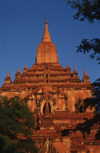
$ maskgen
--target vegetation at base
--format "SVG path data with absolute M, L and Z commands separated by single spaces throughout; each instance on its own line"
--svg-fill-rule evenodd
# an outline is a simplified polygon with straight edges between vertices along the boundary
M 35 141 L 31 138 L 33 135 L 33 131 L 35 128 L 35 122 L 33 113 L 29 108 L 27 102 L 23 99 L 22 99 L 17 96 L 9 99 L 6 97 L 0 97 L 0 153 L 36 153 L 38 152 L 38 148 L 36 146 Z

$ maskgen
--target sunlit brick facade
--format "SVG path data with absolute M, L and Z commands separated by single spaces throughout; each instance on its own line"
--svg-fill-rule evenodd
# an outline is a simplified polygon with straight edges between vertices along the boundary
M 32 67 L 27 69 L 26 63 L 21 75 L 19 67 L 14 79 L 12 83 L 9 72 L 9 70 L 6 79 L 5 77 L 4 83 L 0 89 L 0 94 L 4 96 L 5 95 L 9 97 L 9 98 L 17 95 L 23 98 L 28 101 L 29 106 L 34 113 L 36 121 L 36 130 L 33 137 L 37 142 L 37 144 L 40 149 L 39 153 L 100 153 L 100 142 L 95 140 L 94 140 L 97 127 L 96 125 L 92 128 L 91 133 L 84 138 L 83 134 L 80 131 L 72 132 L 72 129 L 74 129 L 78 123 L 83 123 L 85 118 L 89 119 L 93 117 L 94 113 L 94 108 L 90 109 L 89 106 L 85 111 L 83 105 L 83 101 L 87 98 L 93 97 L 92 92 L 93 88 L 91 84 L 88 76 L 84 68 L 84 73 L 82 81 L 80 79 L 76 70 L 75 65 L 72 73 L 70 68 L 68 62 L 66 68 L 63 68 L 59 62 L 55 44 L 52 43 L 48 28 L 48 24 L 46 19 L 45 25 L 44 36 L 43 34 L 42 42 L 38 45 L 36 57 L 36 63 Z M 65 129 L 70 131 L 68 135 L 61 132 Z

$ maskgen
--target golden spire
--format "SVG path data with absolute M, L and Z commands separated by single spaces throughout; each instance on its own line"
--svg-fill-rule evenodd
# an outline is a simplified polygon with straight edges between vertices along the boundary
M 86 69 L 84 67 L 84 76 L 87 76 Z
M 25 61 L 25 66 L 23 70 L 25 72 L 27 72 L 27 68 L 26 63 Z
M 51 39 L 48 28 L 48 23 L 46 18 L 45 24 L 45 28 L 43 38 L 42 37 L 42 42 L 51 42 Z
M 17 76 L 21 76 L 20 69 L 18 66 L 18 70 L 16 74 L 14 75 Z
M 18 70 L 17 73 L 20 73 L 20 68 L 18 66 Z
M 59 64 L 58 59 L 58 57 L 55 44 L 51 42 L 51 38 L 49 33 L 47 19 L 46 19 L 45 23 L 45 27 L 44 34 L 42 39 L 42 43 L 39 44 L 37 50 L 36 59 L 36 63 L 40 64 L 41 63 L 50 63 Z
M 25 63 L 24 70 L 27 70 L 26 61 Z
M 86 72 L 86 69 L 84 67 L 84 73 L 83 78 L 83 82 L 90 82 L 90 79 Z
M 7 79 L 9 77 L 10 78 L 9 68 L 8 70 Z
M 71 70 L 70 72 L 71 68 L 69 67 L 69 63 L 67 61 L 67 68 L 66 69 L 68 73 L 71 73 Z
M 78 74 L 76 70 L 75 65 L 74 66 L 73 74 L 77 74 L 76 75 Z
M 6 78 L 4 79 L 4 83 L 7 84 L 11 84 L 11 80 L 9 70 L 8 68 L 8 72 Z
M 27 69 L 26 63 L 25 61 L 25 65 L 24 69 Z
M 67 68 L 69 68 L 69 63 L 67 61 Z

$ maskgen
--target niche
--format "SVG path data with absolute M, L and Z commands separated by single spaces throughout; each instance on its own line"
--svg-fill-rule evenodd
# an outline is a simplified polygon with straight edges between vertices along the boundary
M 44 115 L 46 113 L 51 114 L 51 107 L 49 103 L 47 101 L 44 105 L 43 112 Z

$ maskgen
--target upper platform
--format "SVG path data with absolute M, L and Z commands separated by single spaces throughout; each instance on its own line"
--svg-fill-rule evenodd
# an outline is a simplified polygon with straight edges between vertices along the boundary
M 44 34 L 42 39 L 42 43 L 39 44 L 37 50 L 36 58 L 36 62 L 37 64 L 46 63 L 60 63 L 58 61 L 58 57 L 55 44 L 53 43 L 52 43 L 48 28 L 48 23 L 46 19 L 45 24 Z
M 45 24 L 44 34 L 42 40 L 42 41 L 38 46 L 36 57 L 36 62 L 32 67 L 27 69 L 26 64 L 25 62 L 25 66 L 23 70 L 23 72 L 21 75 L 19 68 L 18 69 L 17 73 L 15 74 L 15 78 L 13 82 L 12 82 L 10 77 L 9 70 L 5 80 L 4 78 L 4 83 L 0 89 L 2 91 L 19 90 L 29 88 L 35 89 L 41 86 L 54 86 L 58 88 L 58 87 L 73 88 L 78 89 L 82 88 L 86 88 L 90 89 L 91 87 L 90 79 L 89 78 L 86 72 L 86 70 L 84 70 L 83 81 L 82 83 L 75 68 L 75 65 L 72 73 L 68 63 L 66 68 L 63 68 L 59 62 L 58 61 L 58 57 L 55 45 L 56 44 L 52 43 L 51 38 L 49 33 L 47 20 L 46 19 Z

